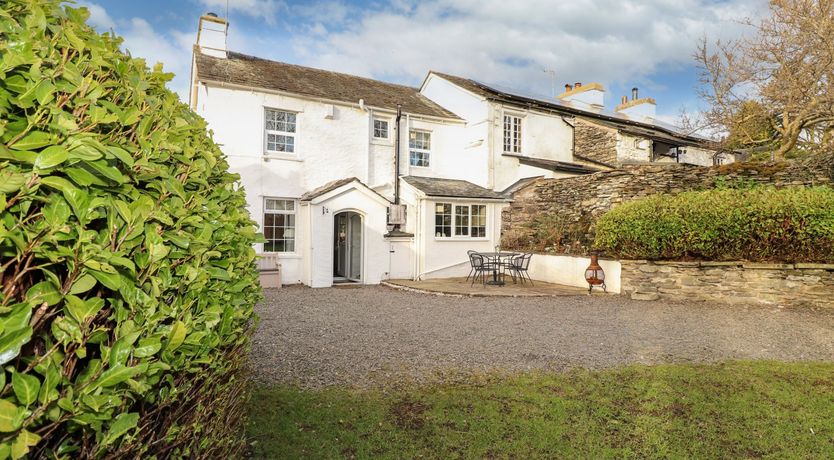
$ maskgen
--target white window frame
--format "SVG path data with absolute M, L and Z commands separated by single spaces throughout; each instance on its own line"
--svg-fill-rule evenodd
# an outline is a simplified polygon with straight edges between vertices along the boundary
M 281 157 L 293 159 L 299 158 L 299 112 L 297 111 L 265 106 L 263 109 L 263 146 L 264 156 L 269 157 Z M 294 132 L 267 129 L 267 125 L 266 116 L 269 111 L 276 112 L 282 112 L 287 114 L 291 114 L 295 116 L 294 128 Z M 269 144 L 268 139 L 270 134 L 274 135 L 290 137 L 293 139 L 293 152 L 274 150 L 269 150 L 268 146 Z
M 488 205 L 483 203 L 460 202 L 446 201 L 433 202 L 435 216 L 434 225 L 434 235 L 436 240 L 443 240 L 447 241 L 454 240 L 477 241 L 484 240 L 488 240 L 488 231 L 489 225 L 488 212 Z M 441 235 L 438 237 L 437 210 L 438 205 L 450 205 L 451 209 L 450 236 Z M 484 226 L 477 226 L 473 225 L 473 217 L 472 210 L 473 206 L 482 206 L 484 211 L 483 218 Z M 467 208 L 467 214 L 459 214 L 466 217 L 465 235 L 462 231 L 459 234 L 460 225 L 458 225 L 458 208 Z M 483 228 L 483 236 L 472 236 L 473 228 Z
M 502 148 L 504 153 L 513 154 L 523 154 L 525 126 L 524 127 L 525 115 L 513 112 L 503 111 L 501 123 L 502 131 Z M 508 117 L 510 125 L 510 137 L 509 150 L 507 142 Z M 517 120 L 517 124 L 513 122 Z
M 371 135 L 372 139 L 379 142 L 380 141 L 386 142 L 391 140 L 391 132 L 392 124 L 390 119 L 386 117 L 380 117 L 376 116 L 372 118 Z M 384 122 L 386 125 L 386 137 L 378 137 L 377 134 L 376 122 Z
M 296 199 L 281 197 L 263 197 L 263 204 L 261 226 L 261 230 L 266 240 L 266 214 L 277 215 L 293 215 L 293 222 L 292 226 L 285 225 L 281 227 L 271 226 L 274 229 L 281 228 L 285 230 L 292 229 L 293 233 L 292 237 L 293 247 L 293 251 L 266 251 L 266 243 L 262 243 L 262 252 L 268 254 L 281 254 L 292 255 L 297 254 L 298 231 L 298 202 Z M 292 210 L 280 210 L 276 209 L 272 210 L 267 210 L 267 202 L 271 200 L 276 201 L 282 201 L 292 203 Z M 273 238 L 269 241 L 285 240 L 289 240 L 289 238 Z
M 432 152 L 433 136 L 433 132 L 428 130 L 414 129 L 409 129 L 408 144 L 409 148 L 408 163 L 410 168 L 431 168 L 432 162 Z M 428 135 L 428 141 L 429 145 L 428 149 L 422 148 L 416 148 L 411 146 L 411 133 L 419 133 Z M 426 165 L 415 165 L 412 161 L 412 153 L 416 152 L 425 156 Z

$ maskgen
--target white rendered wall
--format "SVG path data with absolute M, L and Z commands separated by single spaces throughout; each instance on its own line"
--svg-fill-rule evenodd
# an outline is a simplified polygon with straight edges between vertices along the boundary
M 552 255 L 534 254 L 530 262 L 529 273 L 532 279 L 553 283 L 585 288 L 589 287 L 583 275 L 590 263 L 590 258 L 559 255 Z M 605 260 L 599 260 L 600 265 L 605 273 L 607 292 L 621 293 L 621 265 L 619 261 Z
M 488 118 L 488 104 L 484 98 L 474 94 L 434 74 L 429 74 L 420 91 L 425 96 L 446 108 L 471 124 L 476 124 Z
M 500 242 L 500 230 L 501 208 L 506 203 L 482 202 L 471 200 L 427 199 L 422 201 L 421 209 L 423 238 L 421 238 L 423 257 L 420 264 L 419 277 L 424 279 L 466 276 L 471 271 L 467 251 L 492 252 Z M 485 238 L 454 237 L 450 238 L 439 238 L 435 236 L 435 206 L 436 202 L 447 202 L 463 204 L 487 204 L 487 226 Z
M 468 129 L 461 124 L 445 124 L 430 122 L 413 117 L 409 117 L 403 121 L 408 130 L 426 131 L 431 133 L 431 150 L 429 167 L 418 167 L 410 165 L 409 156 L 408 139 L 406 135 L 401 150 L 401 171 L 403 175 L 407 175 L 465 180 L 483 186 L 487 183 L 487 156 L 482 149 L 472 148 L 467 148 Z M 406 134 L 405 128 L 402 134 Z
M 264 197 L 298 199 L 305 193 L 332 181 L 354 176 L 389 199 L 393 199 L 394 161 L 395 144 L 394 113 L 383 110 L 362 110 L 357 106 L 332 104 L 298 97 L 233 88 L 199 85 L 196 111 L 206 119 L 216 141 L 227 156 L 231 171 L 239 174 L 247 196 L 247 210 L 262 229 Z M 477 153 L 464 149 L 463 123 L 419 119 L 403 115 L 402 121 L 401 173 L 482 181 L 486 174 L 486 160 L 479 161 Z M 294 253 L 279 253 L 283 284 L 303 283 L 316 286 L 330 285 L 332 278 L 332 265 L 321 266 L 315 249 L 323 243 L 332 244 L 332 214 L 328 223 L 321 220 L 320 209 L 313 209 L 311 214 L 296 201 L 296 249 Z M 297 112 L 296 156 L 264 155 L 264 108 Z M 408 171 L 408 125 L 432 132 L 432 168 Z M 365 282 L 379 281 L 388 270 L 389 245 L 385 247 L 385 257 L 372 259 L 374 267 L 385 267 L 369 272 Z M 389 120 L 389 139 L 373 139 L 371 128 L 374 115 Z M 382 227 L 376 226 L 374 232 L 380 236 L 385 232 L 385 210 L 382 206 Z M 311 252 L 311 238 L 313 234 L 317 239 Z M 262 253 L 262 245 L 258 244 L 256 250 Z M 471 165 L 484 164 L 480 169 Z M 363 207 L 359 201 L 353 207 Z
M 522 152 L 513 154 L 536 158 L 567 162 L 573 162 L 573 129 L 561 116 L 533 111 L 520 111 L 509 108 L 505 109 L 501 104 L 493 104 L 492 111 L 495 115 L 492 125 L 492 142 L 491 149 L 494 160 L 494 190 L 503 190 L 517 181 L 524 178 L 538 176 L 549 178 L 562 177 L 566 175 L 549 170 L 520 164 L 518 159 L 504 156 L 503 133 L 503 117 L 505 112 L 511 114 L 522 117 Z
M 422 94 L 465 120 L 465 125 L 462 131 L 458 130 L 454 134 L 459 137 L 456 144 L 457 150 L 450 153 L 442 166 L 443 174 L 419 173 L 418 168 L 414 168 L 411 174 L 451 178 L 462 178 L 483 187 L 492 188 L 492 179 L 490 157 L 490 136 L 492 128 L 492 120 L 490 116 L 490 104 L 482 97 L 474 94 L 431 73 L 421 89 Z

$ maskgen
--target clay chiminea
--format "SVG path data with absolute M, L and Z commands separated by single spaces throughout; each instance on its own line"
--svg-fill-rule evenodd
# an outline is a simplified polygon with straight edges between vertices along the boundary
M 603 291 L 607 292 L 605 282 L 605 275 L 603 270 L 598 261 L 598 255 L 594 253 L 591 257 L 591 262 L 585 272 L 585 278 L 589 285 L 589 296 L 594 286 L 602 287 Z

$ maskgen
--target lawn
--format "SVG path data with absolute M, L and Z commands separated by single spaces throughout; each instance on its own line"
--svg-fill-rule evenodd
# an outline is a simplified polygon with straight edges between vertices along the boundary
M 255 458 L 511 458 L 736 457 L 834 458 L 834 364 L 813 363 L 743 362 L 713 365 L 632 366 L 603 372 L 573 371 L 569 373 L 475 376 L 464 382 L 368 390 L 339 388 L 304 390 L 283 386 L 257 386 L 252 397 L 248 434 L 253 443 L 252 453 Z

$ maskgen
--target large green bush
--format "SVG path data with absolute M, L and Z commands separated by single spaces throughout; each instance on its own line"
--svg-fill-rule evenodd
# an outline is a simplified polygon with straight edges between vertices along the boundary
M 637 259 L 679 259 L 799 262 L 834 262 L 834 189 L 828 187 L 792 188 L 753 187 L 749 188 L 730 188 L 681 193 L 677 195 L 658 195 L 622 204 L 609 211 L 597 222 L 595 246 L 610 256 Z
M 243 443 L 238 431 L 244 385 L 240 382 L 254 305 L 259 297 L 252 246 L 256 230 L 245 209 L 245 199 L 216 144 L 206 133 L 206 124 L 164 86 L 171 76 L 119 51 L 120 39 L 96 33 L 86 24 L 87 11 L 61 6 L 58 0 L 5 0 L 0 7 L 0 350 L 0 458 L 28 455 L 67 458 L 90 457 L 221 457 L 238 455 Z

